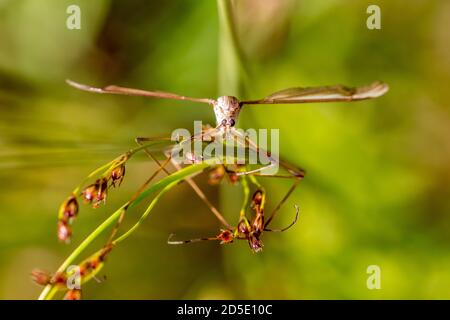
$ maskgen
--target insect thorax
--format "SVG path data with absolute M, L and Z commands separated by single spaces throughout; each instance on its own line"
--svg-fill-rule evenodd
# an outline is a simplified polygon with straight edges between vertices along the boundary
M 239 101 L 236 97 L 230 96 L 220 96 L 214 105 L 214 110 L 216 118 L 217 125 L 229 126 L 233 126 L 236 124 L 237 120 L 241 107 Z

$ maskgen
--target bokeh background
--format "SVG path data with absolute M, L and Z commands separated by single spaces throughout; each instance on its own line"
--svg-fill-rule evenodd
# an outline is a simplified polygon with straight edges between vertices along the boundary
M 95 85 L 117 84 L 140 88 L 164 90 L 199 97 L 215 97 L 222 94 L 237 95 L 243 98 L 258 98 L 285 87 L 336 84 L 361 85 L 379 79 L 389 83 L 391 91 L 381 99 L 350 104 L 341 103 L 244 107 L 238 127 L 280 128 L 282 157 L 306 169 L 308 174 L 273 225 L 286 226 L 294 216 L 293 204 L 301 205 L 301 219 L 293 229 L 281 234 L 264 234 L 265 251 L 254 255 L 243 242 L 222 247 L 213 242 L 181 246 L 166 245 L 167 235 L 174 232 L 182 239 L 216 234 L 220 224 L 186 185 L 180 185 L 161 200 L 143 227 L 113 251 L 102 274 L 108 278 L 103 283 L 89 282 L 83 292 L 85 299 L 202 299 L 206 298 L 283 299 L 450 299 L 450 89 L 450 2 L 434 0 L 346 1 L 245 0 L 233 2 L 233 16 L 243 68 L 236 68 L 225 32 L 219 26 L 219 13 L 216 1 L 0 0 L 0 299 L 36 299 L 41 289 L 28 276 L 35 266 L 53 272 L 80 241 L 130 195 L 156 166 L 141 156 L 130 164 L 123 187 L 111 193 L 107 205 L 95 210 L 83 207 L 75 226 L 71 245 L 59 244 L 56 237 L 57 206 L 89 171 L 134 146 L 134 136 L 168 136 L 175 127 L 191 128 L 194 120 L 214 123 L 213 112 L 208 107 L 191 103 L 91 94 L 69 88 L 63 81 L 68 78 Z M 222 208 L 228 218 L 236 220 L 240 187 L 209 187 L 200 179 L 212 201 Z M 71 3 L 81 6 L 82 30 L 66 29 L 67 8 Z M 367 30 L 367 8 L 371 3 L 381 6 L 382 30 Z M 381 290 L 367 290 L 367 266 L 378 265 L 381 269 Z M 264 180 L 272 203 L 290 186 L 287 181 Z M 141 213 L 137 210 L 129 215 L 126 225 L 130 225 Z M 103 242 L 97 242 L 88 253 L 94 252 Z

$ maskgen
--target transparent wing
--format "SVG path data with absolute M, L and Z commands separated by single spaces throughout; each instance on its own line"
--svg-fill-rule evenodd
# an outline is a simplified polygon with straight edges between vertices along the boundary
M 387 84 L 377 81 L 367 86 L 359 87 L 348 87 L 340 85 L 319 87 L 291 88 L 276 92 L 260 100 L 242 101 L 241 104 L 279 104 L 296 103 L 319 102 L 346 101 L 355 101 L 376 98 L 381 96 L 387 92 L 389 88 Z
M 136 96 L 151 97 L 167 99 L 179 100 L 183 100 L 204 103 L 208 104 L 213 105 L 215 101 L 211 99 L 203 98 L 195 98 L 178 95 L 173 93 L 158 91 L 149 91 L 138 89 L 129 88 L 112 85 L 103 88 L 99 88 L 77 83 L 71 80 L 67 79 L 66 82 L 71 86 L 77 89 L 90 92 L 99 93 L 117 94 L 122 95 Z

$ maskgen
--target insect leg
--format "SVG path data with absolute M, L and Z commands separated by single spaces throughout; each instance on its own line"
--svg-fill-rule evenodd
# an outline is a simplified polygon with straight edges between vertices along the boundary
M 272 163 L 276 162 L 289 173 L 294 180 L 293 184 L 286 194 L 279 203 L 272 211 L 269 217 L 265 223 L 264 228 L 268 226 L 273 219 L 275 215 L 293 192 L 294 191 L 305 174 L 304 170 L 303 170 L 288 162 L 280 159 L 277 160 L 272 157 L 269 152 L 259 148 L 252 140 L 250 140 L 248 136 L 243 135 L 238 131 L 234 129 L 234 133 L 244 138 L 246 143 L 248 143 L 249 147 L 253 147 L 259 154 L 260 150 L 267 152 L 272 162 Z M 269 175 L 260 175 L 266 177 L 272 177 Z M 254 173 L 255 170 L 246 172 Z M 254 179 L 254 175 L 249 175 Z M 290 176 L 281 176 L 287 178 Z
M 221 223 L 228 228 L 230 228 L 230 225 L 216 207 L 212 204 L 204 193 L 195 181 L 191 178 L 187 178 L 186 181 L 191 187 L 199 197 L 208 207 Z M 164 153 L 168 161 L 174 166 L 176 170 L 180 170 L 181 166 L 173 159 L 170 153 Z M 148 138 L 141 137 L 136 138 L 136 142 L 140 145 L 143 141 L 147 141 L 154 138 Z M 160 162 L 156 159 L 152 153 L 145 149 L 144 149 L 149 157 L 153 159 L 160 166 L 161 166 Z M 198 138 L 198 134 L 197 136 L 192 136 L 189 140 L 194 140 Z M 164 167 L 163 170 L 166 174 L 170 174 Z M 202 140 L 204 133 L 199 135 Z

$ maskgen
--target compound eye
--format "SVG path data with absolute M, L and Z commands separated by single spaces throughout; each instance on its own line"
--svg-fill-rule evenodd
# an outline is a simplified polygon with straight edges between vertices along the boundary
M 221 124 L 223 125 L 221 126 L 226 126 L 227 124 L 227 120 L 225 119 L 223 119 Z
M 235 120 L 233 119 L 232 118 L 229 122 L 229 123 L 232 128 L 235 124 Z

